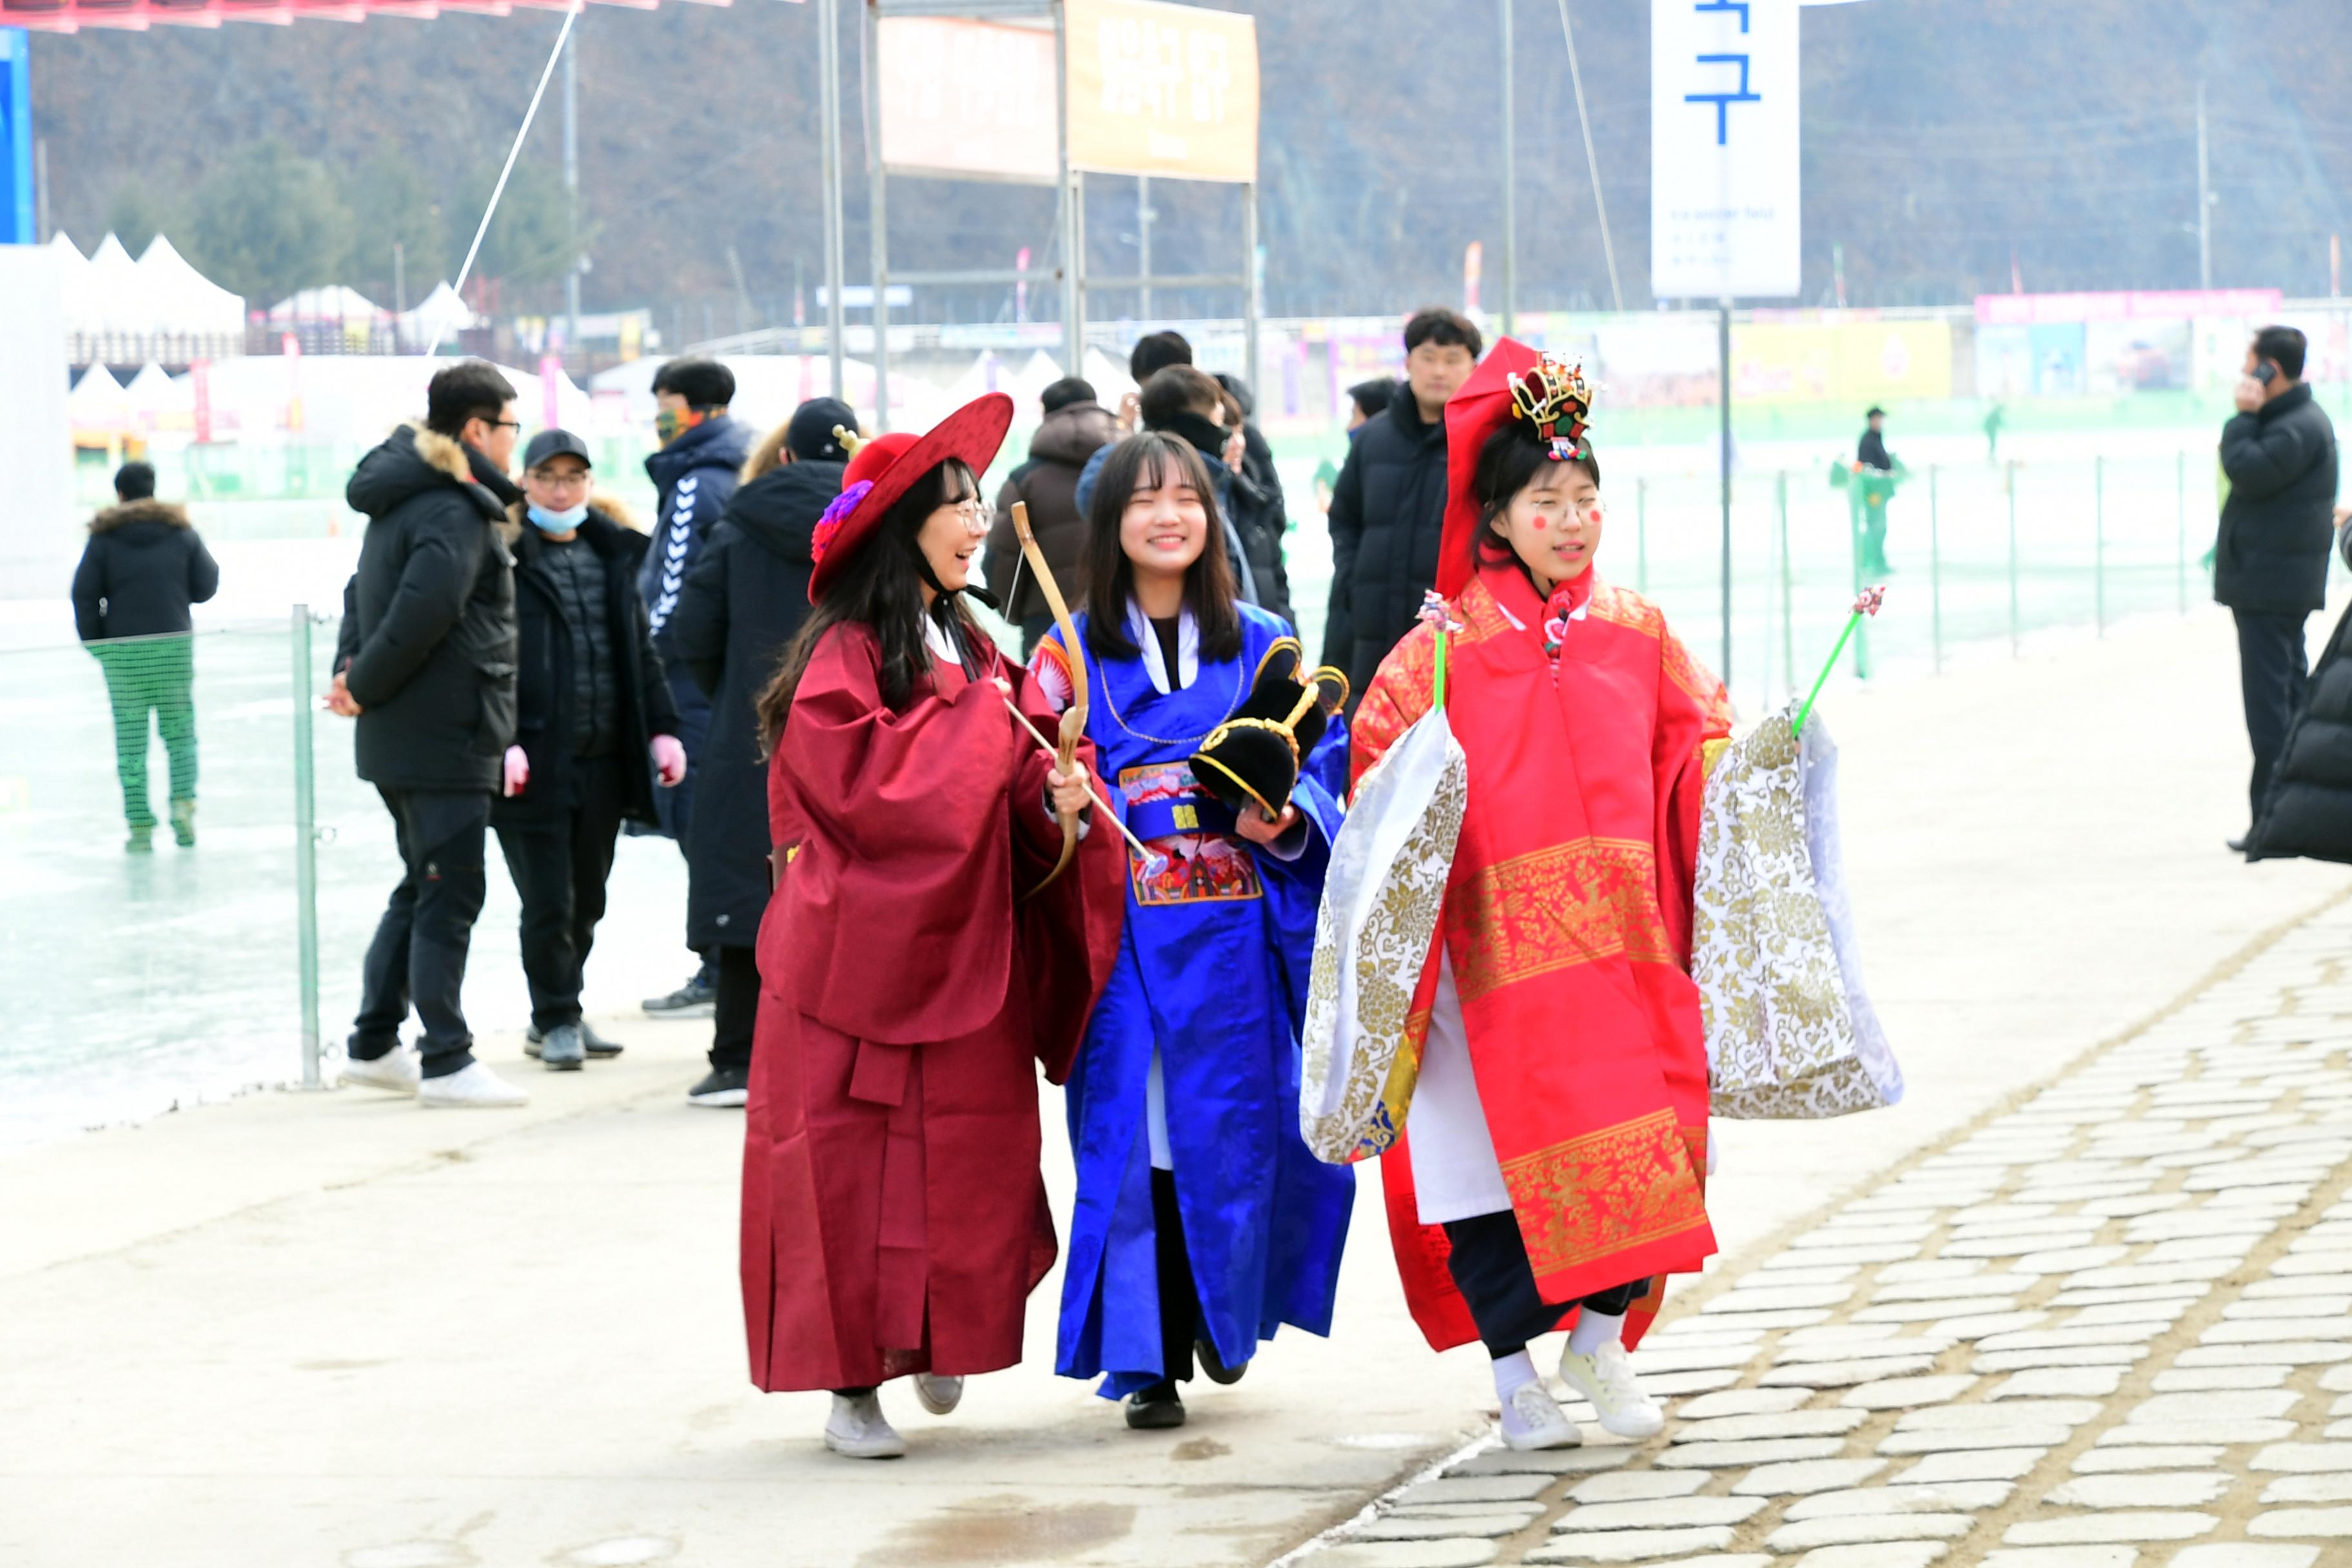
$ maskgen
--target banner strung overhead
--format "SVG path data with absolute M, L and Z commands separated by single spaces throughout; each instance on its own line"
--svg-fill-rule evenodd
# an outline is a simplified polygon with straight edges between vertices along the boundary
M 1798 0 L 1652 0 L 1653 242 L 1652 290 L 1656 298 L 1775 298 L 1795 296 L 1801 289 Z
M 1257 172 L 1259 75 L 1254 17 L 1150 0 L 1066 0 L 1070 164 L 1080 170 L 1221 182 L 1255 182 Z
M 1055 42 L 1051 31 L 1041 28 L 946 17 L 884 17 L 878 26 L 880 142 L 884 165 L 892 172 L 1054 184 L 1057 178 Z

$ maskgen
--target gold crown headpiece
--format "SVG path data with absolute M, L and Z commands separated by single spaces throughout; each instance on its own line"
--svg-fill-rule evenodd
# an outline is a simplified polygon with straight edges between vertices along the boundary
M 1515 417 L 1531 422 L 1539 439 L 1550 445 L 1553 460 L 1565 461 L 1576 456 L 1588 431 L 1591 391 L 1580 365 L 1574 366 L 1546 353 L 1527 374 L 1512 374 L 1507 377 Z

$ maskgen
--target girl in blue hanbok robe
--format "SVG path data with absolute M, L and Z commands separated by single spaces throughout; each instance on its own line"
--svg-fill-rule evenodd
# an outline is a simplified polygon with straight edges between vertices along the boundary
M 1353 1196 L 1353 1171 L 1316 1161 L 1298 1132 L 1299 1046 L 1318 900 L 1345 786 L 1346 728 L 1336 717 L 1301 766 L 1298 785 L 1277 817 L 1252 806 L 1239 817 L 1195 783 L 1187 760 L 1246 697 L 1261 661 L 1290 631 L 1276 616 L 1237 601 L 1208 473 L 1191 445 L 1148 433 L 1123 443 L 1107 461 L 1090 505 L 1087 609 L 1076 618 L 1092 683 L 1087 730 L 1111 800 L 1150 858 L 1129 851 L 1128 906 L 1120 952 L 1066 1088 L 1077 1182 L 1059 1326 L 1057 1372 L 1075 1378 L 1102 1377 L 1101 1394 L 1124 1400 L 1129 1426 L 1164 1429 L 1185 1420 L 1177 1384 L 1190 1380 L 1195 1357 L 1211 1379 L 1230 1384 L 1281 1323 L 1327 1334 Z M 1059 632 L 1041 641 L 1034 668 L 1045 692 L 1066 707 L 1074 690 Z

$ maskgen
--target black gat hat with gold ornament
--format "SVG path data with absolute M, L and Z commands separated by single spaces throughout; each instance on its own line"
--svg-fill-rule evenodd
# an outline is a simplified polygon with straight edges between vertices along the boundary
M 1340 670 L 1326 666 L 1303 673 L 1303 647 L 1295 637 L 1276 639 L 1262 658 L 1249 694 L 1238 710 L 1212 733 L 1188 762 L 1196 783 L 1238 814 L 1250 805 L 1260 806 L 1269 819 L 1280 816 L 1296 785 L 1303 758 L 1312 751 L 1349 696 L 1349 681 Z

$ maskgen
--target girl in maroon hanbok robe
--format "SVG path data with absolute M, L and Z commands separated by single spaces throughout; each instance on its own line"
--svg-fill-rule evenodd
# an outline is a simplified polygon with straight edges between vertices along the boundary
M 853 1458 L 897 1457 L 906 1446 L 881 1412 L 877 1385 L 906 1374 L 933 1414 L 952 1410 L 966 1377 L 1020 1360 L 1024 1299 L 1048 1270 L 1057 1249 L 1039 1166 L 1038 1060 L 1060 1082 L 1116 956 L 1126 872 L 1118 833 L 1089 824 L 1065 864 L 1063 820 L 1100 786 L 1085 761 L 1066 778 L 1006 705 L 1050 733 L 1055 710 L 971 622 L 960 599 L 989 524 L 977 485 L 1011 421 L 1011 399 L 991 394 L 920 438 L 888 435 L 863 444 L 846 468 L 845 492 L 817 529 L 811 614 L 761 702 L 778 882 L 757 945 L 763 989 L 751 1079 L 743 1184 L 741 1268 L 752 1380 L 764 1390 L 834 1390 L 826 1446 Z

